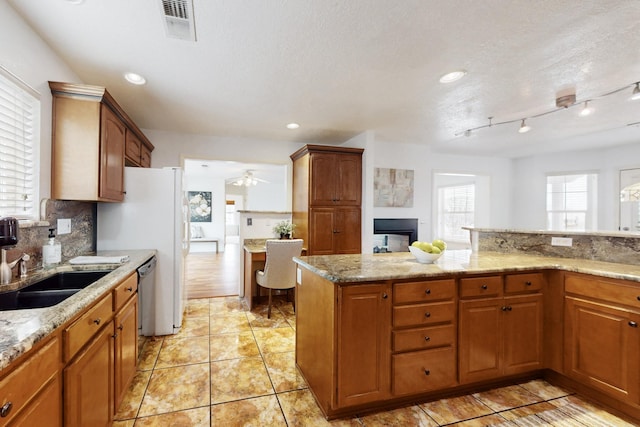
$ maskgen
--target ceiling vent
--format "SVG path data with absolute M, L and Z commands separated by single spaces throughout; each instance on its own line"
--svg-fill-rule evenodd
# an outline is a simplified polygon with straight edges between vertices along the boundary
M 195 26 L 193 11 L 193 4 L 192 0 L 162 0 L 163 16 L 167 37 L 176 38 L 184 40 L 196 41 Z

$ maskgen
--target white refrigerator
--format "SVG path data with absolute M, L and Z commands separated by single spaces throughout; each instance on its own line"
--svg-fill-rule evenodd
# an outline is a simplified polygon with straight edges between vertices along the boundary
M 185 278 L 185 258 L 189 251 L 189 213 L 186 199 L 183 189 L 183 176 L 181 168 L 167 168 L 159 169 L 126 167 L 124 175 L 126 192 L 122 203 L 98 203 L 97 214 L 97 251 L 114 250 L 155 249 L 157 253 L 157 264 L 155 272 L 155 285 L 152 292 L 148 288 L 139 293 L 140 301 L 142 336 L 176 334 L 181 327 L 186 301 Z M 143 297 L 151 300 L 143 301 Z

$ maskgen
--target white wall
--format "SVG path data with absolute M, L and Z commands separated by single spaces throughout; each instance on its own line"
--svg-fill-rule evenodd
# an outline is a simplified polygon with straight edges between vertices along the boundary
M 40 154 L 39 158 L 40 170 L 40 199 L 50 197 L 51 177 L 51 129 L 52 99 L 48 81 L 57 81 L 83 83 L 80 79 L 56 54 L 23 20 L 6 2 L 0 1 L 0 65 L 18 77 L 34 89 L 40 94 L 41 109 L 40 138 Z
M 640 168 L 640 143 L 606 149 L 592 150 L 531 156 L 514 160 L 513 171 L 513 179 L 512 228 L 523 229 L 546 229 L 546 174 L 553 173 L 597 172 L 599 176 L 598 183 L 598 230 L 618 230 L 619 214 L 619 169 Z

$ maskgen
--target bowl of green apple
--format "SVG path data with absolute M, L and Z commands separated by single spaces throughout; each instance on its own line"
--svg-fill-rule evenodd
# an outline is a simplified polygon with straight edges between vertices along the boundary
M 446 243 L 439 239 L 429 242 L 414 241 L 410 247 L 409 245 L 409 250 L 419 263 L 429 264 L 433 263 L 442 256 L 446 248 Z

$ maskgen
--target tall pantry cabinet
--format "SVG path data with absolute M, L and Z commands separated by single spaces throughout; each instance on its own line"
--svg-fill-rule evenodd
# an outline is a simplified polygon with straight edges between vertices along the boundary
M 290 156 L 293 162 L 293 210 L 292 221 L 295 225 L 294 237 L 304 239 L 307 255 L 348 254 L 361 252 L 361 210 L 362 188 L 362 155 L 364 149 L 313 145 L 307 145 Z

